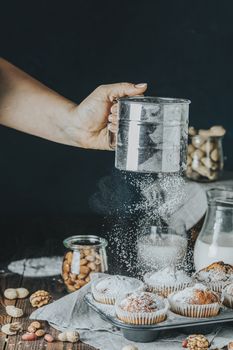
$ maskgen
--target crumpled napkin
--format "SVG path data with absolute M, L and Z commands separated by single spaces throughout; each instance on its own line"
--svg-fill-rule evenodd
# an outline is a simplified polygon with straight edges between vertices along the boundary
M 139 350 L 171 350 L 180 350 L 182 341 L 188 336 L 178 332 L 168 331 L 165 334 L 164 339 L 159 339 L 155 342 L 149 343 L 134 343 L 127 340 L 122 336 L 121 332 L 109 323 L 105 321 L 83 301 L 84 297 L 91 289 L 91 282 L 80 289 L 57 300 L 52 303 L 40 308 L 32 313 L 30 318 L 36 320 L 43 320 L 48 321 L 51 326 L 60 331 L 71 330 L 78 330 L 82 341 L 101 350 L 120 350 L 124 346 L 128 344 L 135 344 Z M 223 346 L 233 339 L 233 333 L 231 328 L 224 328 L 217 336 L 214 342 L 215 346 Z M 214 333 L 209 335 L 209 341 L 213 338 L 215 334 Z M 190 329 L 190 333 L 192 333 L 192 329 Z

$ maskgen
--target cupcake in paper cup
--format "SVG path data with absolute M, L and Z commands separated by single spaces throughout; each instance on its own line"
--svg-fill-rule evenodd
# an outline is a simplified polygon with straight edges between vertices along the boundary
M 97 279 L 92 282 L 91 288 L 93 297 L 96 301 L 100 303 L 114 305 L 116 301 L 116 298 L 123 294 L 134 291 L 140 290 L 144 290 L 145 287 L 143 282 L 135 278 L 128 277 L 124 276 L 116 275 L 114 276 L 110 276 Z
M 165 297 L 174 292 L 177 291 L 181 290 L 187 287 L 191 284 L 192 280 L 185 271 L 181 270 L 177 270 L 170 267 L 167 267 L 162 270 L 154 272 L 150 272 L 146 273 L 144 277 L 144 281 L 147 287 L 148 291 L 156 293 Z
M 162 322 L 167 318 L 167 314 L 169 306 L 168 301 L 162 297 L 152 293 L 140 291 L 128 293 L 121 297 L 117 299 L 115 306 L 115 310 L 117 318 L 125 323 L 129 324 L 140 325 L 149 325 L 156 324 Z
M 231 284 L 225 286 L 222 293 L 223 302 L 224 306 L 228 307 L 233 309 L 233 283 L 229 283 Z
M 200 270 L 193 275 L 193 279 L 195 282 L 204 284 L 214 291 L 217 292 L 221 293 L 223 288 L 228 284 L 232 282 L 233 282 L 233 266 L 229 264 L 225 264 L 225 263 L 221 261 L 219 262 L 215 262 L 208 266 Z
M 218 315 L 221 305 L 221 301 L 219 295 L 211 290 L 206 286 L 202 284 L 196 284 L 192 287 L 188 287 L 183 290 L 172 294 L 168 296 L 168 300 L 170 305 L 170 309 L 175 313 L 183 316 L 195 318 L 203 318 L 212 317 Z

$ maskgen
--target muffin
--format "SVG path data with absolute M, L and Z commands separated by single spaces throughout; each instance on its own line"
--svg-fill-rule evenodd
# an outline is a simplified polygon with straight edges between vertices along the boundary
M 128 293 L 116 301 L 115 309 L 117 318 L 124 322 L 129 324 L 146 325 L 156 324 L 165 320 L 167 316 L 168 304 L 167 300 L 153 293 L 138 291 L 132 293 Z
M 114 305 L 117 297 L 122 294 L 138 290 L 144 290 L 144 283 L 141 281 L 134 278 L 123 276 L 116 275 L 114 276 L 104 277 L 93 281 L 91 288 L 93 297 L 97 302 L 105 304 L 109 304 Z
M 154 292 L 165 297 L 174 292 L 177 291 L 181 290 L 189 286 L 189 285 L 192 281 L 191 277 L 189 277 L 185 271 L 181 270 L 176 270 L 168 267 L 160 271 L 154 272 L 145 273 L 144 280 L 148 289 L 150 292 Z
M 196 284 L 192 287 L 188 287 L 181 291 L 171 294 L 168 298 L 170 305 L 172 311 L 177 314 L 188 317 L 203 318 L 215 316 L 219 313 L 220 309 L 220 299 L 219 295 L 211 290 L 206 286 L 202 284 Z
M 211 289 L 216 292 L 221 292 L 225 285 L 230 284 L 228 283 L 233 282 L 233 266 L 220 261 L 221 262 L 215 262 L 205 268 L 202 269 L 194 274 L 193 278 L 194 278 L 195 282 L 201 283 L 206 285 Z
M 226 306 L 230 308 L 233 308 L 233 283 L 229 283 L 231 284 L 225 286 L 223 290 L 222 296 L 223 298 L 223 304 Z

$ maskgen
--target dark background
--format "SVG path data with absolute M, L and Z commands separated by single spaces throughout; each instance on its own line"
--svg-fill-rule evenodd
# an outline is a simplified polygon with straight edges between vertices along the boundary
M 190 110 L 190 124 L 198 128 L 206 128 L 216 124 L 221 124 L 228 130 L 224 142 L 224 149 L 226 157 L 225 169 L 233 170 L 232 142 L 233 138 L 233 23 L 232 19 L 233 5 L 232 0 L 195 0 L 116 1 L 75 0 L 77 1 L 48 2 L 0 1 L 0 53 L 7 59 L 61 94 L 78 103 L 100 84 L 124 81 L 149 83 L 148 94 L 164 96 L 189 98 L 192 102 Z M 96 215 L 89 205 L 89 199 L 96 190 L 99 179 L 111 172 L 114 165 L 114 152 L 88 151 L 57 144 L 5 128 L 0 126 L 0 231 L 3 237 L 0 243 L 0 260 L 6 260 L 27 255 L 53 254 L 62 250 L 61 239 L 68 235 L 76 233 L 102 233 L 104 220 L 101 215 Z

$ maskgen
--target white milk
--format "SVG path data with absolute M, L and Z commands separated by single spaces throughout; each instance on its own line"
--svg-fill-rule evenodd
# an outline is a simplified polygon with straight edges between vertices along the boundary
M 219 234 L 217 241 L 213 242 L 213 235 L 207 235 L 203 237 L 205 241 L 197 239 L 194 250 L 194 260 L 196 271 L 209 265 L 214 262 L 219 261 L 224 261 L 224 263 L 233 264 L 233 232 L 231 233 L 223 233 Z

